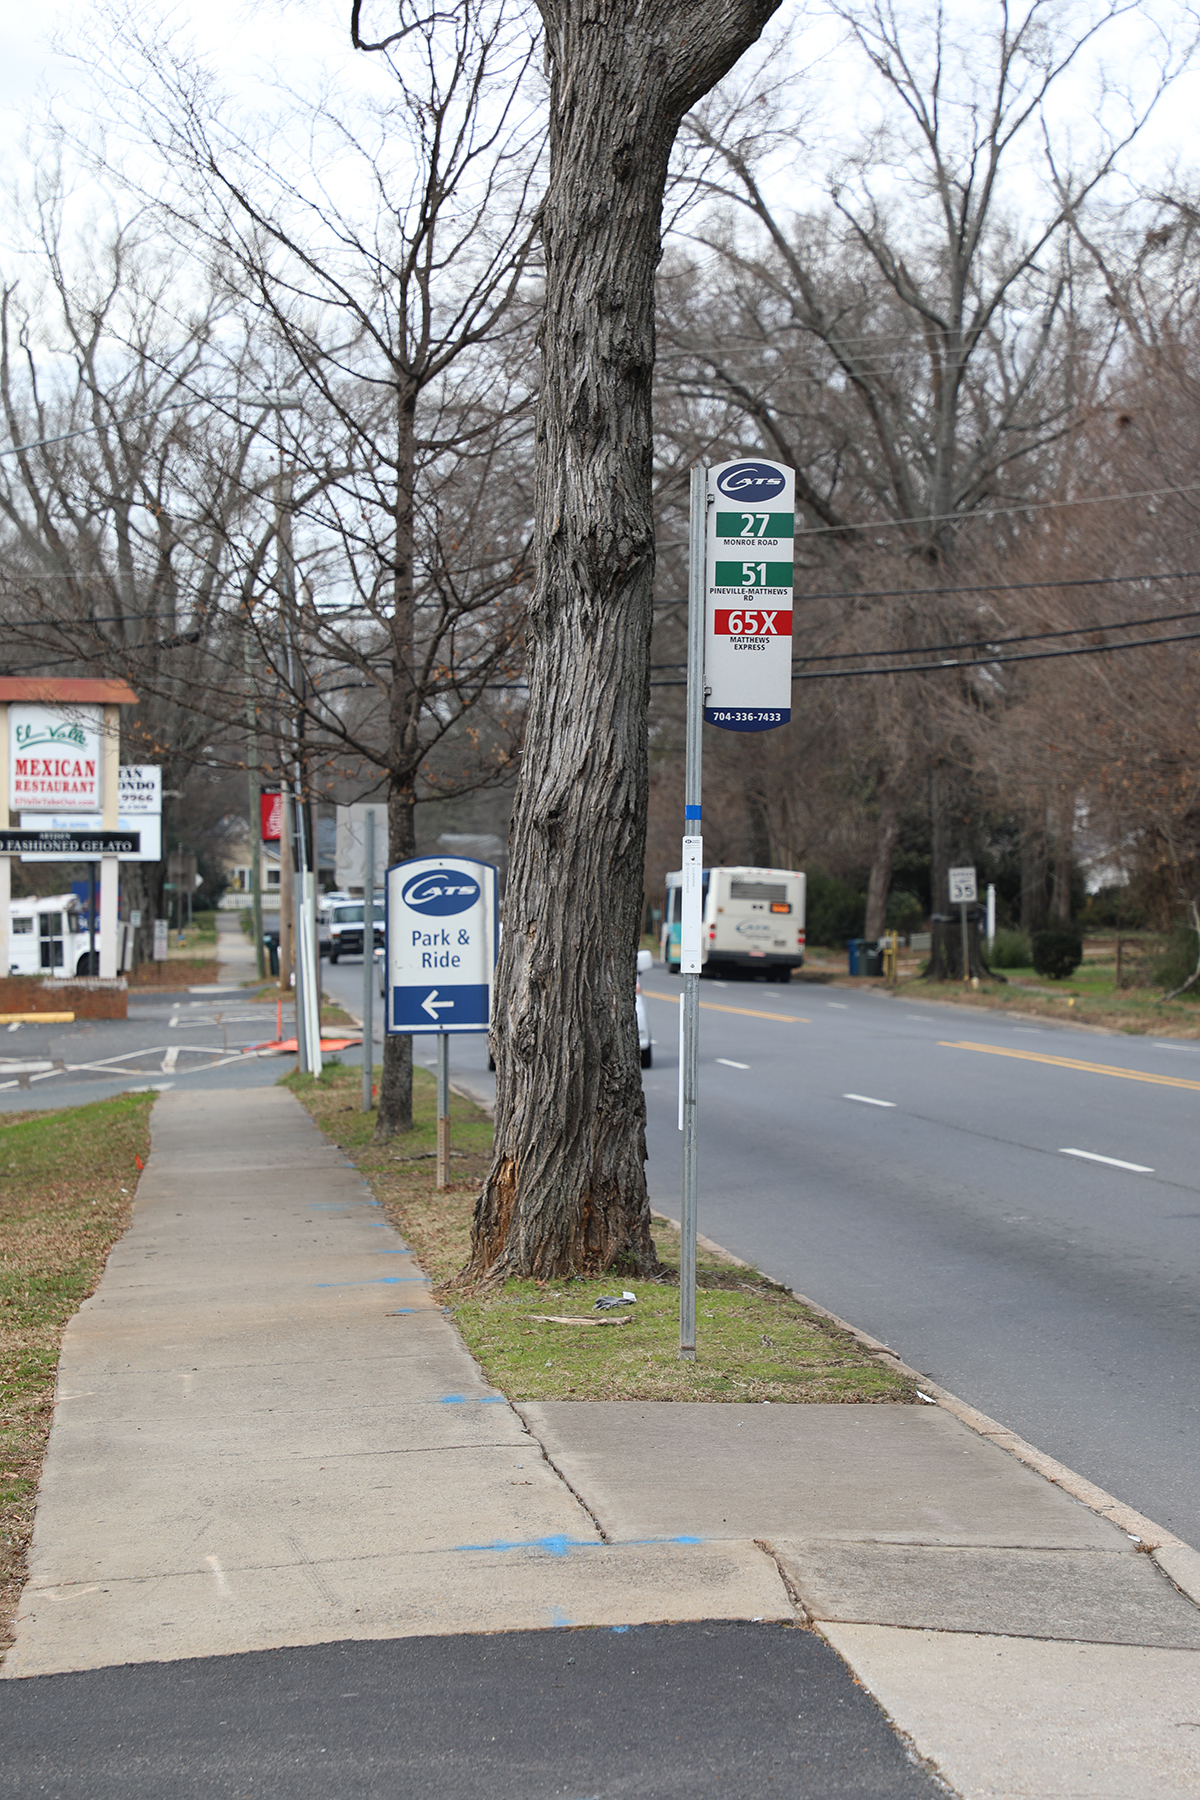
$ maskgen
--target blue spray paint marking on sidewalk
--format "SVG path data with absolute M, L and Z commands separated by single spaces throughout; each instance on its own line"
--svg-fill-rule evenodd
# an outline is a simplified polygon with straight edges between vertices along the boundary
M 440 1404 L 466 1404 L 472 1401 L 481 1404 L 507 1404 L 504 1395 L 468 1396 L 461 1394 L 451 1394 L 442 1397 Z
M 394 1285 L 419 1283 L 427 1286 L 426 1277 L 386 1277 L 340 1282 L 324 1282 L 313 1284 L 318 1288 L 323 1289 L 353 1287 L 363 1285 Z
M 530 1540 L 499 1541 L 487 1544 L 466 1544 L 454 1546 L 455 1551 L 480 1551 L 543 1550 L 553 1556 L 562 1557 L 577 1549 L 590 1550 L 614 1548 L 650 1546 L 663 1544 L 698 1545 L 704 1541 L 699 1536 L 687 1535 L 639 1540 L 627 1540 L 607 1545 L 591 1540 L 575 1540 L 561 1534 Z

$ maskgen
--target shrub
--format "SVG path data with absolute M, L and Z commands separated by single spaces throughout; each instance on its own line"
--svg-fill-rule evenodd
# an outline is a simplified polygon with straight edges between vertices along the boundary
M 905 935 L 921 930 L 924 919 L 924 909 L 920 898 L 914 893 L 901 889 L 893 889 L 889 894 L 886 909 L 885 928 Z
M 849 938 L 861 937 L 865 916 L 866 897 L 841 879 L 813 870 L 807 874 L 807 939 L 809 943 L 838 948 Z
M 1030 944 L 1026 934 L 1019 929 L 998 930 L 986 957 L 989 967 L 1000 969 L 1010 969 L 1030 966 L 1032 959 Z
M 1083 952 L 1082 937 L 1073 927 L 1058 924 L 1033 934 L 1031 945 L 1033 967 L 1038 974 L 1053 979 L 1061 979 L 1070 975 L 1080 964 Z
M 1168 993 L 1180 986 L 1192 976 L 1197 966 L 1198 945 L 1195 930 L 1182 923 L 1177 923 L 1172 929 L 1164 948 L 1154 961 L 1152 973 L 1153 984 Z

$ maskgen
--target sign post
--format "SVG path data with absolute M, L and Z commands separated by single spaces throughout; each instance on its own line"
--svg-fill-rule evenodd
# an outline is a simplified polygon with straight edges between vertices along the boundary
M 775 729 L 791 720 L 791 695 L 794 516 L 794 471 L 781 464 L 745 458 L 708 469 L 701 465 L 692 469 L 690 495 L 685 791 L 681 907 L 680 970 L 684 985 L 680 1017 L 679 1126 L 682 1134 L 679 1358 L 694 1361 L 698 1192 L 698 987 L 703 959 L 702 723 L 742 733 Z
M 363 988 L 362 1111 L 372 1111 L 373 1095 L 373 996 L 374 962 L 375 809 L 366 810 L 364 839 Z
M 976 871 L 974 867 L 963 866 L 949 869 L 950 904 L 956 904 L 960 907 L 962 975 L 964 982 L 969 981 L 969 950 L 967 916 L 967 907 L 976 903 L 977 897 Z
M 389 1034 L 438 1035 L 437 1186 L 446 1187 L 449 1177 L 449 1039 L 452 1035 L 486 1032 L 490 1024 L 497 937 L 498 901 L 496 868 L 473 859 L 453 857 L 410 858 L 388 868 L 386 876 L 385 1029 Z

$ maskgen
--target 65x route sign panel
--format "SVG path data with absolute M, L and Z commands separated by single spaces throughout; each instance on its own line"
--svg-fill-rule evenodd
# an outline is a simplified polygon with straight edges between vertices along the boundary
M 386 877 L 386 1031 L 395 1034 L 458 1034 L 488 1030 L 497 938 L 497 878 L 494 866 L 457 856 L 408 859 L 389 868 Z
M 791 711 L 794 502 L 794 472 L 784 465 L 752 458 L 744 458 L 709 469 L 706 541 L 705 721 L 724 729 L 744 732 L 770 730 L 790 721 Z

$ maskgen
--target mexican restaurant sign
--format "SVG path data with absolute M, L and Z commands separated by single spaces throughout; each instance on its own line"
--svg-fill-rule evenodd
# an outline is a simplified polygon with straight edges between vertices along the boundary
M 13 704 L 8 707 L 10 784 L 9 807 L 17 812 L 102 812 L 102 708 L 97 705 L 49 705 Z

